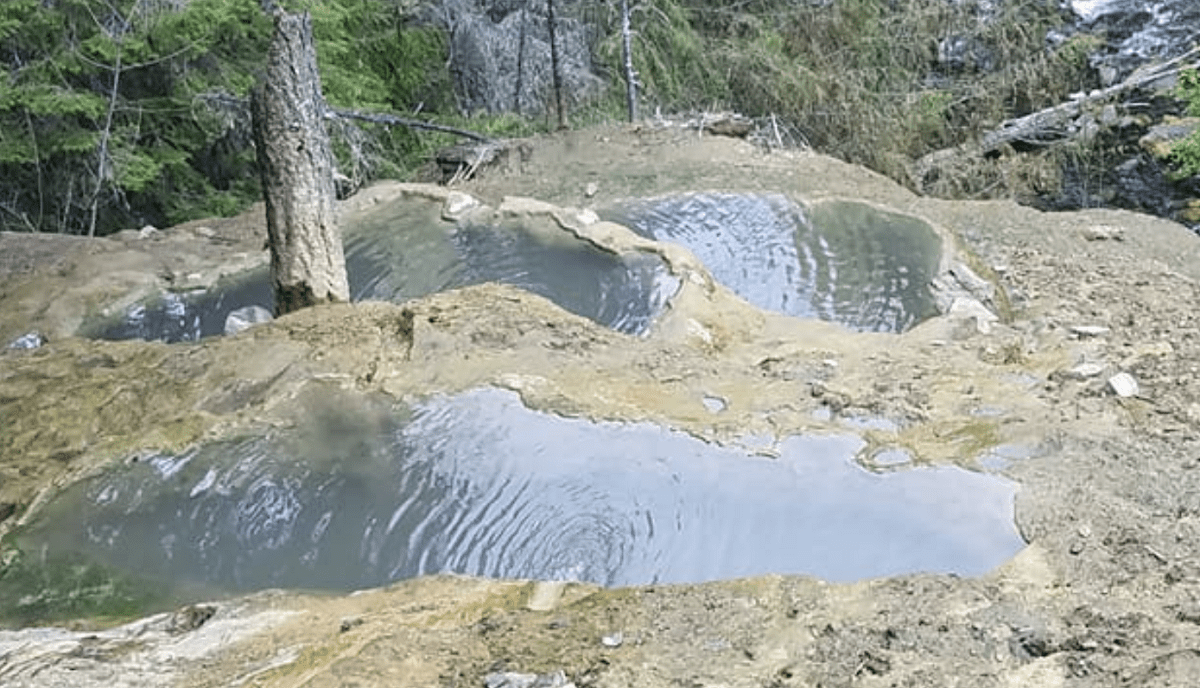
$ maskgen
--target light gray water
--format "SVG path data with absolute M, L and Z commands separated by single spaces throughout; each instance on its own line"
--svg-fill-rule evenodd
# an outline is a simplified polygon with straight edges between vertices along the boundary
M 628 226 L 650 239 L 679 243 L 691 250 L 720 282 L 757 307 L 799 317 L 824 319 L 861 331 L 900 332 L 937 313 L 930 286 L 941 258 L 941 241 L 929 225 L 913 217 L 880 211 L 866 204 L 844 201 L 824 202 L 805 209 L 779 194 L 705 194 L 686 194 L 625 202 L 603 210 L 604 217 Z
M 630 202 L 606 210 L 604 214 L 651 238 L 684 244 L 695 253 L 718 280 L 755 305 L 786 314 L 834 321 L 864 331 L 902 331 L 936 313 L 929 286 L 940 259 L 941 241 L 925 222 L 852 202 L 823 202 L 806 210 L 781 195 L 691 194 Z M 344 246 L 352 300 L 383 300 L 397 302 L 458 287 L 492 281 L 510 284 L 548 298 L 565 309 L 623 333 L 645 333 L 679 286 L 661 259 L 651 253 L 610 254 L 561 231 L 540 230 L 514 223 L 499 226 L 444 223 L 431 204 L 393 203 L 390 212 L 377 213 L 369 223 L 348 229 Z M 223 333 L 228 313 L 253 304 L 273 311 L 274 302 L 266 270 L 224 282 L 210 292 L 183 296 L 173 294 L 129 308 L 119 319 L 89 326 L 100 338 L 190 341 Z
M 996 477 L 951 467 L 866 471 L 854 459 L 865 443 L 853 434 L 793 437 L 781 442 L 779 459 L 757 457 L 647 424 L 595 423 L 529 411 L 513 393 L 485 388 L 455 396 L 431 398 L 409 409 L 337 398 L 310 402 L 306 423 L 293 431 L 210 444 L 184 454 L 152 456 L 71 489 L 47 508 L 42 522 L 20 538 L 27 551 L 80 553 L 150 579 L 233 590 L 285 587 L 352 589 L 445 571 L 484 576 L 584 580 L 609 585 L 699 581 L 771 573 L 811 574 L 834 580 L 851 580 L 917 571 L 981 574 L 1012 556 L 1023 544 L 1012 523 L 1014 484 Z
M 409 299 L 484 282 L 506 283 L 546 297 L 568 311 L 630 335 L 644 333 L 680 285 L 660 258 L 647 252 L 616 256 L 563 232 L 538 231 L 515 223 L 498 226 L 467 224 L 451 225 L 441 220 L 432 204 L 392 203 L 390 212 L 377 212 L 369 223 L 347 230 L 344 246 L 351 301 L 380 300 L 400 303 Z M 225 280 L 210 291 L 186 295 L 171 294 L 131 307 L 117 320 L 90 324 L 89 329 L 105 340 L 138 339 L 174 342 L 195 340 L 224 333 L 226 318 L 232 310 L 255 305 L 274 311 L 274 299 L 266 268 L 234 280 Z

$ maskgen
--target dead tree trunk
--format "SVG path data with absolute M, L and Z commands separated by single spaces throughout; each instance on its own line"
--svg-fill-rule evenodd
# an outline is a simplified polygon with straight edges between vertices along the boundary
M 273 287 L 275 294 L 277 316 L 319 303 L 349 300 L 349 293 L 341 237 L 335 213 L 332 152 L 323 121 L 325 109 L 316 62 L 310 15 L 275 13 L 275 30 L 268 56 L 265 75 L 254 91 L 251 104 L 254 136 L 265 201 Z
M 984 153 L 994 152 L 1004 145 L 1021 144 L 1028 146 L 1042 147 L 1072 138 L 1072 126 L 1081 115 L 1097 104 L 1111 101 L 1161 80 L 1176 75 L 1185 70 L 1200 68 L 1200 46 L 1161 64 L 1141 67 L 1122 82 L 1067 102 L 1018 118 L 1003 122 L 998 129 L 984 134 L 981 139 L 981 148 Z
M 521 95 L 527 32 L 527 6 L 522 8 L 517 52 L 516 79 L 513 102 L 513 111 L 520 116 L 521 112 Z
M 624 68 L 626 84 L 626 96 L 628 120 L 632 123 L 638 119 L 637 96 L 637 81 L 632 58 L 630 12 L 627 0 L 621 0 L 622 26 L 621 25 Z
M 563 97 L 563 88 L 560 67 L 560 62 L 556 37 L 557 29 L 557 24 L 555 16 L 555 0 L 547 0 L 547 17 L 551 59 L 552 79 L 556 109 L 558 129 L 566 129 L 566 122 Z

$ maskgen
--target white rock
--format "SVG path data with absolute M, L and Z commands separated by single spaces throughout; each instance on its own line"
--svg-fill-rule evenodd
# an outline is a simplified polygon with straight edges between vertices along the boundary
M 443 219 L 450 221 L 459 219 L 464 213 L 475 208 L 480 205 L 479 201 L 471 195 L 457 191 L 451 191 L 447 196 L 443 206 L 442 215 Z
M 1090 241 L 1124 241 L 1124 229 L 1120 227 L 1105 225 L 1092 225 L 1083 229 L 1081 233 L 1084 239 Z
M 39 332 L 35 331 L 31 331 L 15 339 L 7 345 L 9 349 L 19 349 L 23 350 L 41 348 L 46 342 L 45 337 Z
M 1101 374 L 1104 370 L 1106 365 L 1098 363 L 1082 363 L 1075 366 L 1068 371 L 1068 375 L 1075 379 L 1085 379 L 1095 377 Z
M 1113 392 L 1118 396 L 1124 398 L 1135 396 L 1139 393 L 1139 386 L 1135 378 L 1127 372 L 1122 372 L 1114 375 L 1108 379 L 1108 385 Z
M 1189 405 L 1185 411 L 1187 418 L 1194 423 L 1200 423 L 1200 403 L 1193 403 Z
M 1094 337 L 1106 334 L 1110 331 L 1109 327 L 1097 325 L 1076 325 L 1070 327 L 1070 331 L 1080 337 Z
M 993 325 L 1000 319 L 978 300 L 967 297 L 959 297 L 954 299 L 948 311 L 948 315 L 955 318 L 975 320 L 975 329 L 981 334 L 989 334 Z
M 696 320 L 692 319 L 688 319 L 687 324 L 687 331 L 689 335 L 700 340 L 707 345 L 711 345 L 714 341 L 712 333 L 702 324 Z
M 623 633 L 620 631 L 609 635 L 606 635 L 601 638 L 601 642 L 605 647 L 614 648 L 620 647 L 623 643 Z
M 253 305 L 231 311 L 225 321 L 224 331 L 225 335 L 233 335 L 256 324 L 268 322 L 273 319 L 271 312 L 261 306 Z

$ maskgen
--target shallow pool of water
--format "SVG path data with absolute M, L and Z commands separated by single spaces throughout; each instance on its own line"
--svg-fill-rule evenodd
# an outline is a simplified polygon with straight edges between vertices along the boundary
M 510 284 L 547 298 L 566 310 L 622 332 L 636 335 L 646 331 L 680 285 L 660 257 L 645 252 L 616 256 L 564 232 L 532 228 L 514 222 L 497 226 L 465 223 L 452 225 L 441 220 L 434 205 L 397 202 L 373 214 L 367 223 L 347 229 L 344 246 L 351 301 L 383 300 L 397 303 L 438 292 L 486 282 Z M 274 311 L 274 298 L 266 268 L 238 278 L 224 280 L 211 290 L 183 295 L 170 293 L 131 307 L 118 317 L 87 324 L 85 330 L 104 340 L 138 339 L 177 342 L 223 334 L 230 311 L 254 305 Z
M 680 243 L 692 250 L 717 280 L 751 303 L 765 309 L 799 317 L 829 320 L 860 331 L 900 332 L 937 313 L 930 285 L 941 259 L 941 240 L 928 224 L 913 217 L 883 211 L 859 202 L 825 201 L 804 208 L 779 194 L 703 193 L 626 201 L 601 211 L 604 218 L 624 224 L 650 239 Z
M 583 580 L 609 585 L 700 581 L 772 573 L 807 574 L 843 581 L 919 571 L 981 574 L 1007 559 L 1023 545 L 1012 521 L 1014 485 L 1001 478 L 951 467 L 865 471 L 854 459 L 865 443 L 854 434 L 790 437 L 779 445 L 779 458 L 762 458 L 648 424 L 596 423 L 528 410 L 512 392 L 482 389 L 401 408 L 337 398 L 310 403 L 304 424 L 290 431 L 209 444 L 183 454 L 150 456 L 75 487 L 47 507 L 39 523 L 20 537 L 22 547 L 41 556 L 76 552 L 153 580 L 236 591 L 275 587 L 354 589 L 439 571 L 498 577 Z

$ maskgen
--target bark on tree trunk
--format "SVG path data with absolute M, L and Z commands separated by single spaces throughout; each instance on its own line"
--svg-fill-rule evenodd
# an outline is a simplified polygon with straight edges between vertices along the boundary
M 555 14 L 555 0 L 547 0 L 547 17 L 552 69 L 552 79 L 557 117 L 558 129 L 562 130 L 567 128 L 565 114 L 563 98 L 563 89 L 561 76 L 559 56 L 556 37 L 557 25 Z
M 276 316 L 319 303 L 350 300 L 343 251 L 334 202 L 333 159 L 328 135 L 324 127 L 325 104 L 322 96 L 309 14 L 275 13 L 275 30 L 268 56 L 265 76 L 255 89 L 252 98 L 253 129 L 266 209 L 272 280 L 276 301 Z
M 621 25 L 624 68 L 626 83 L 626 91 L 627 111 L 629 122 L 633 123 L 638 119 L 637 102 L 637 81 L 632 59 L 630 12 L 627 0 L 621 0 L 622 26 Z
M 514 91 L 513 108 L 514 112 L 519 115 L 521 114 L 521 94 L 523 78 L 524 57 L 525 53 L 527 26 L 527 7 L 523 7 L 521 11 L 521 22 L 519 34 L 517 54 L 516 77 L 516 83 Z

